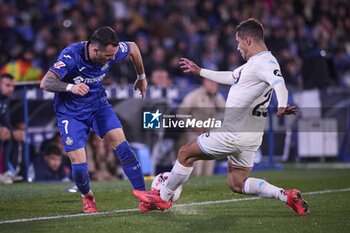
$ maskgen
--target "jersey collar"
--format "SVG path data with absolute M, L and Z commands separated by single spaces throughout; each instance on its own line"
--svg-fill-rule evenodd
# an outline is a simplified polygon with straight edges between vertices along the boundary
M 87 61 L 91 61 L 90 58 L 88 47 L 90 43 L 89 41 L 86 41 L 84 47 L 84 60 Z
M 256 58 L 257 57 L 267 53 L 271 53 L 271 51 L 263 51 L 249 58 L 249 62 L 250 61 Z

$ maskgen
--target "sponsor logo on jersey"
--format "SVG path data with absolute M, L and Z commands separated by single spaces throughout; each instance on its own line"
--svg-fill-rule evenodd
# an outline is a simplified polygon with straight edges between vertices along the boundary
M 60 61 L 59 61 L 54 64 L 54 68 L 59 69 L 62 67 L 65 67 L 66 65 L 64 62 Z
M 84 82 L 84 78 L 82 76 L 78 76 L 74 78 L 73 79 L 73 80 L 75 84 L 79 84 Z
M 86 78 L 84 79 L 84 83 L 91 83 L 100 82 L 104 79 L 105 75 L 106 74 L 102 74 L 101 76 L 94 78 Z
M 273 71 L 274 75 L 281 77 L 282 77 L 282 74 L 280 70 L 276 69 Z

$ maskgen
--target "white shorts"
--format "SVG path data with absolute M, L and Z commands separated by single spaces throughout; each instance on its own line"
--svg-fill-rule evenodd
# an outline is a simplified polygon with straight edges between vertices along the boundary
M 197 142 L 203 153 L 204 153 L 211 158 L 215 159 L 219 159 L 227 157 L 229 166 L 239 168 L 245 169 L 249 169 L 253 167 L 256 150 L 255 146 L 251 148 L 243 147 L 239 146 L 233 142 L 231 133 L 221 132 L 208 132 L 202 134 L 197 137 Z

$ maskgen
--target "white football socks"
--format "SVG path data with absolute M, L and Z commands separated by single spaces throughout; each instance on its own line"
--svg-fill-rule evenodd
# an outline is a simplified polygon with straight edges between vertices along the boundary
M 283 202 L 287 202 L 287 196 L 284 194 L 283 189 L 270 184 L 266 181 L 261 179 L 253 178 L 247 178 L 244 184 L 244 186 L 243 193 L 256 195 L 262 198 L 275 198 L 280 200 Z
M 187 181 L 193 169 L 193 167 L 186 167 L 182 165 L 176 160 L 175 164 L 172 169 L 171 173 L 165 186 L 162 187 L 160 191 L 160 195 L 161 199 L 165 201 L 169 201 L 172 197 L 176 189 L 181 185 Z

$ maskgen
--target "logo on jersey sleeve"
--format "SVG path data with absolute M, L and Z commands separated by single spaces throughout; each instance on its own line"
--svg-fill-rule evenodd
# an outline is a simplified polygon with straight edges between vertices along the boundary
M 119 47 L 123 53 L 127 52 L 128 50 L 128 48 L 126 44 L 127 43 L 121 42 L 119 43 Z
M 59 61 L 54 64 L 54 68 L 59 69 L 62 67 L 65 67 L 66 65 L 63 61 Z
M 276 69 L 273 71 L 274 75 L 281 77 L 282 77 L 282 74 L 280 70 Z
M 73 58 L 69 55 L 63 55 L 64 58 L 72 59 Z

